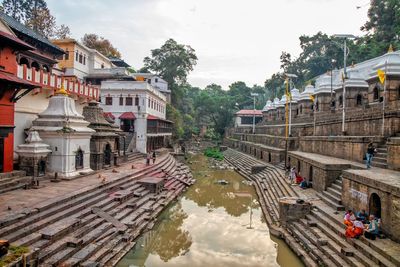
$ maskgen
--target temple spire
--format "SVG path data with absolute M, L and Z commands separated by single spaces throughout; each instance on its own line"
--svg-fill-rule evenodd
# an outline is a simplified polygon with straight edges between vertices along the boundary
M 394 52 L 394 50 L 392 45 L 391 43 L 388 49 L 388 53 Z

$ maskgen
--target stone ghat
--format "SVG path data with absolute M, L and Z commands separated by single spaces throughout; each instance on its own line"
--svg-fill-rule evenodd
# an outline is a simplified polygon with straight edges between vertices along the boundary
M 9 240 L 11 244 L 30 247 L 30 252 L 26 260 L 33 266 L 114 266 L 135 244 L 135 240 L 145 231 L 153 227 L 158 216 L 163 209 L 189 186 L 195 182 L 187 166 L 177 162 L 175 158 L 168 154 L 167 156 L 160 158 L 158 162 L 131 175 L 83 190 L 79 190 L 75 193 L 67 195 L 58 199 L 46 201 L 41 207 L 31 212 L 12 215 L 0 220 L 0 239 Z M 165 187 L 159 194 L 153 193 L 147 187 L 140 183 L 140 179 L 146 177 L 157 177 L 162 179 Z
M 316 192 L 312 189 L 303 190 L 296 186 L 289 185 L 285 178 L 283 170 L 270 164 L 257 160 L 250 156 L 229 148 L 224 154 L 226 161 L 235 166 L 236 171 L 249 180 L 253 181 L 256 189 L 263 212 L 271 234 L 282 238 L 303 261 L 307 266 L 400 266 L 400 245 L 388 239 L 379 239 L 371 241 L 362 237 L 358 239 L 345 239 L 344 234 L 345 228 L 342 222 L 344 212 L 339 212 L 319 199 Z M 299 198 L 306 200 L 312 204 L 311 212 L 300 219 L 282 224 L 279 215 L 279 200 L 286 197 Z M 255 174 L 251 174 L 251 167 L 260 164 L 266 165 L 265 169 Z

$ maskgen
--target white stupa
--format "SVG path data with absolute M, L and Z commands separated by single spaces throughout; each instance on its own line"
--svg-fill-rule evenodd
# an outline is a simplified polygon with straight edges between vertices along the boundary
M 74 99 L 70 98 L 63 87 L 50 99 L 47 109 L 38 115 L 38 118 L 32 122 L 31 131 L 37 131 L 45 143 L 49 145 L 52 152 L 49 156 L 49 161 L 48 172 L 53 173 L 57 173 L 59 178 L 72 178 L 92 171 L 90 168 L 90 139 L 95 130 L 88 128 L 89 122 L 85 121 L 83 116 L 76 111 Z

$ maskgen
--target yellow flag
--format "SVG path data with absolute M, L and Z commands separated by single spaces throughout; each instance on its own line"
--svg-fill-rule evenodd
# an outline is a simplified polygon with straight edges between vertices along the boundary
M 381 83 L 383 84 L 385 80 L 386 76 L 385 72 L 383 70 L 379 69 L 377 70 L 377 74 Z
M 291 94 L 289 91 L 286 95 L 289 100 L 293 99 L 292 98 Z
M 310 98 L 313 103 L 315 99 L 313 95 L 310 95 Z

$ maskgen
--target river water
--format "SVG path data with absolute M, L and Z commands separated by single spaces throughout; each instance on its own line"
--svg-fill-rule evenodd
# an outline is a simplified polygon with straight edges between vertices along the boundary
M 270 236 L 260 208 L 254 188 L 244 182 L 244 178 L 232 170 L 217 170 L 209 168 L 208 159 L 201 155 L 196 155 L 191 160 L 191 169 L 197 182 L 184 193 L 180 199 L 173 203 L 163 212 L 154 228 L 138 239 L 135 248 L 131 251 L 118 263 L 118 267 L 144 266 L 149 267 L 173 267 L 227 266 L 231 267 L 242 266 L 256 267 L 261 266 L 280 266 L 289 267 L 304 266 L 301 262 L 282 240 Z M 228 185 L 221 185 L 214 182 L 220 179 L 228 180 Z

